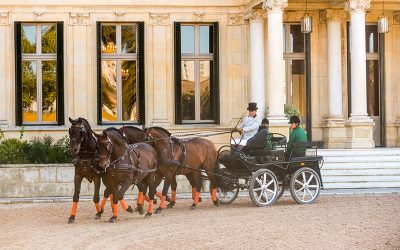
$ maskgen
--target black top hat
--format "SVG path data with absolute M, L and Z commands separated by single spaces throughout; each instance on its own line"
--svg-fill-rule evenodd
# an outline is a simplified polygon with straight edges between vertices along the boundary
M 295 123 L 296 124 L 300 124 L 300 118 L 296 115 L 294 115 L 290 117 L 290 121 L 288 123 L 290 124 Z
M 258 103 L 252 103 L 252 102 L 248 104 L 247 110 L 252 111 L 256 111 L 258 109 L 257 104 Z

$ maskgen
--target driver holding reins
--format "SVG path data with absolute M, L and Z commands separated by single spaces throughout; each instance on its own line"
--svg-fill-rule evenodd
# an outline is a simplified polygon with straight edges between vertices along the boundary
M 245 117 L 240 125 L 235 128 L 235 132 L 236 131 L 242 134 L 241 138 L 232 140 L 231 143 L 232 144 L 238 145 L 239 149 L 239 150 L 244 147 L 247 143 L 248 139 L 249 139 L 256 135 L 258 131 L 258 129 L 261 123 L 261 117 L 257 115 L 257 108 L 258 110 L 257 103 L 250 102 L 252 103 L 249 103 L 247 108 L 248 112 L 248 116 Z

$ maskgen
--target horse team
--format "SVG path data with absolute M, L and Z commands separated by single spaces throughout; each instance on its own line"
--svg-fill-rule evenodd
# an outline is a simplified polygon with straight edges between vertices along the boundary
M 200 192 L 202 185 L 202 171 L 206 173 L 210 181 L 212 200 L 218 207 L 217 192 L 217 181 L 215 173 L 217 166 L 217 151 L 213 143 L 203 138 L 196 138 L 181 140 L 171 136 L 170 132 L 160 127 L 153 127 L 141 129 L 131 126 L 127 126 L 117 129 L 112 127 L 106 129 L 100 134 L 93 132 L 87 120 L 83 118 L 73 119 L 69 118 L 71 125 L 69 131 L 71 152 L 73 156 L 72 162 L 75 167 L 73 203 L 68 223 L 74 223 L 79 199 L 81 183 L 84 178 L 95 184 L 93 200 L 97 212 L 94 219 L 100 219 L 109 197 L 113 213 L 108 222 L 116 222 L 119 212 L 118 202 L 123 209 L 131 213 L 135 210 L 124 201 L 124 195 L 130 186 L 135 185 L 139 188 L 136 211 L 140 214 L 144 214 L 144 202 L 148 201 L 148 208 L 145 217 L 149 218 L 153 213 L 154 196 L 159 197 L 160 203 L 155 213 L 160 213 L 166 207 L 171 208 L 175 205 L 177 184 L 175 175 L 185 175 L 192 187 L 192 195 L 193 203 L 191 208 L 195 209 L 201 199 Z M 105 186 L 104 197 L 101 203 L 99 194 L 102 181 Z M 164 185 L 161 193 L 155 190 L 164 179 Z M 170 185 L 172 192 L 169 198 L 167 195 Z M 165 204 L 169 199 L 169 205 Z

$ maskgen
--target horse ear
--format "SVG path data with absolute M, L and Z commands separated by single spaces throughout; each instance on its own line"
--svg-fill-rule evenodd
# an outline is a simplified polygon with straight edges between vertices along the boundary
M 71 122 L 73 125 L 74 121 L 73 119 L 70 118 L 72 117 L 69 117 L 70 124 Z
M 144 132 L 146 128 L 144 124 L 142 125 L 142 129 Z
M 82 123 L 82 120 L 80 116 L 77 120 L 78 123 Z

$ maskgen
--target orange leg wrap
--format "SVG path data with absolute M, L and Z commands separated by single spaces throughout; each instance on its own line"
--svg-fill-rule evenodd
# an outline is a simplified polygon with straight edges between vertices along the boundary
M 97 213 L 98 212 L 100 212 L 102 208 L 100 203 L 96 203 L 95 205 Z
M 144 199 L 146 202 L 150 202 L 150 198 L 146 195 L 145 194 Z
M 196 205 L 198 205 L 199 201 L 200 192 L 195 192 L 194 199 L 193 203 Z
M 104 197 L 101 203 L 101 208 L 105 208 L 103 207 L 105 206 L 107 202 L 107 198 L 105 197 Z
M 196 188 L 194 187 L 192 187 L 192 197 L 193 201 L 195 198 Z
M 215 188 L 213 189 L 212 190 L 211 194 L 212 196 L 212 201 L 217 201 L 217 189 Z
M 171 196 L 170 200 L 171 202 L 175 202 L 176 200 L 176 190 L 173 190 Z
M 120 200 L 121 206 L 124 210 L 128 209 L 128 206 L 125 200 L 123 199 Z
M 148 209 L 148 213 L 151 213 L 152 215 L 153 211 L 153 206 L 154 208 L 153 200 L 150 200 L 149 202 Z
M 157 192 L 156 195 L 159 199 L 162 199 L 162 193 L 161 192 Z
M 160 208 L 164 209 L 166 204 L 166 196 L 163 196 L 161 197 Z
M 114 204 L 112 205 L 113 207 L 113 216 L 118 217 L 118 211 L 119 207 L 118 209 L 118 204 Z
M 139 205 L 143 205 L 144 201 L 143 192 L 139 192 L 137 200 L 137 204 Z
M 71 211 L 71 215 L 74 216 L 76 215 L 77 209 L 77 205 L 78 203 L 77 202 L 73 202 Z

